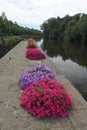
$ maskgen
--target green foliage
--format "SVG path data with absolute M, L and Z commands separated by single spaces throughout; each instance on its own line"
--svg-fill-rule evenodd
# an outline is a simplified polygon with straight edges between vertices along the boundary
M 1 121 L 0 126 L 0 130 L 2 129 L 3 123 Z
M 17 45 L 17 44 L 21 39 L 17 36 L 6 36 L 5 39 L 5 44 L 7 49 L 11 49 L 12 48 L 16 45 Z
M 9 21 L 6 16 L 4 12 L 2 12 L 2 15 L 0 17 L 0 36 L 16 35 L 24 35 L 22 34 L 32 35 L 39 36 L 37 35 L 42 36 L 42 32 L 38 30 L 28 28 L 24 27 L 26 28 L 19 26 L 15 21 L 14 24 L 11 20 Z
M 82 36 L 79 30 L 77 22 L 73 21 L 70 21 L 69 25 L 67 26 L 65 31 L 64 34 L 64 41 L 75 42 L 80 42 L 82 40 Z
M 41 25 L 41 29 L 44 30 L 44 36 L 45 38 L 49 38 L 50 32 L 54 30 L 53 29 L 56 23 L 56 19 L 54 18 L 50 18 L 52 19 L 49 19 L 46 21 Z
M 35 129 L 38 130 L 51 130 L 48 128 L 43 128 L 45 129 L 39 128 Z
M 17 38 L 15 37 L 10 37 L 12 36 L 6 38 L 6 42 L 9 44 L 13 43 L 17 41 Z
M 82 36 L 82 41 L 85 42 L 87 41 L 87 15 L 85 16 L 84 16 L 80 19 L 78 23 L 78 27 L 79 31 Z
M 46 21 L 41 25 L 41 30 L 42 28 L 43 32 L 44 39 L 49 39 L 56 40 L 60 42 L 66 41 L 71 42 L 82 42 L 87 43 L 86 40 L 87 42 L 87 16 L 86 14 L 82 14 L 80 13 L 78 14 L 77 14 L 73 16 L 66 15 L 66 16 L 62 18 L 56 17 L 58 18 L 51 18 Z

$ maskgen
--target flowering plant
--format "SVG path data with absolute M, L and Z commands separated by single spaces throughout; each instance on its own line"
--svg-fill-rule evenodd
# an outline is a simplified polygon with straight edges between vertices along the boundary
M 44 78 L 48 78 L 55 79 L 54 73 L 53 70 L 41 64 L 35 66 L 30 70 L 28 70 L 23 73 L 20 78 L 18 84 L 22 89 L 26 89 L 31 83 L 36 82 Z
M 36 48 L 29 48 L 26 52 L 26 57 L 32 60 L 34 60 L 45 59 L 46 58 L 45 54 Z
M 35 40 L 31 38 L 31 40 L 30 38 L 27 42 L 27 48 L 26 46 L 27 50 L 29 48 L 37 48 L 37 46 Z
M 64 88 L 63 85 L 56 81 L 48 78 L 46 78 L 39 81 L 40 82 L 33 83 L 26 89 L 22 92 L 22 97 L 21 95 L 20 101 L 21 105 L 30 113 L 35 116 L 39 118 L 49 116 L 57 117 L 59 116 L 64 117 L 68 116 L 68 109 L 73 105 L 71 99 L 69 95 Z

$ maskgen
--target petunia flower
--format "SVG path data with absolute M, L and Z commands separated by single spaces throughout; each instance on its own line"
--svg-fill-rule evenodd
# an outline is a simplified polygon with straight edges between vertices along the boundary
M 53 80 L 49 78 L 45 78 L 43 79 L 38 82 L 32 83 L 28 88 L 23 91 L 21 96 L 20 101 L 21 106 L 22 106 L 30 113 L 38 118 L 46 117 L 47 116 L 51 116 L 56 117 L 60 116 L 64 118 L 64 117 L 68 116 L 68 112 L 69 108 L 71 108 L 73 105 L 72 101 L 69 94 L 68 93 L 65 89 L 63 85 L 57 81 L 55 80 Z
M 36 48 L 30 48 L 28 49 L 27 49 L 26 53 L 26 57 L 31 60 L 35 60 L 46 59 L 46 57 L 44 53 L 38 49 Z
M 53 70 L 41 64 L 35 66 L 30 70 L 26 70 L 21 76 L 18 82 L 18 84 L 21 88 L 22 89 L 26 89 L 28 86 L 29 88 L 29 86 L 31 83 L 39 81 L 44 78 L 50 78 L 55 80 L 55 76 Z

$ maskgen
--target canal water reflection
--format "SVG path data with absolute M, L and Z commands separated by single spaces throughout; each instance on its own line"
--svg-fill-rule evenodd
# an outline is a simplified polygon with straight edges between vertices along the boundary
M 75 43 L 61 43 L 51 42 L 53 41 L 49 42 L 47 41 L 43 42 L 43 40 L 42 40 L 38 42 L 41 46 L 42 48 L 47 54 L 54 63 L 61 71 L 71 82 L 82 95 L 85 100 L 87 101 L 87 45 Z

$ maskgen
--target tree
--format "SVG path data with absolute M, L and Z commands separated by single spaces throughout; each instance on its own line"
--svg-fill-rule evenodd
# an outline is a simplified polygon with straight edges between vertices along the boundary
M 78 43 L 83 42 L 87 43 L 86 40 L 87 42 L 87 15 L 83 13 L 79 13 L 73 16 L 66 15 L 65 17 L 61 18 L 59 17 L 55 18 L 51 18 L 46 21 L 41 25 L 41 29 L 43 30 L 44 38 L 49 39 L 54 39 L 61 42 L 66 41 Z
M 78 27 L 80 32 L 82 36 L 82 42 L 83 42 L 87 43 L 87 16 L 82 16 L 84 17 L 81 17 L 78 23 Z
M 6 14 L 5 16 L 5 12 L 2 12 L 1 16 L 3 20 L 7 19 Z
M 4 12 L 3 11 L 0 17 L 0 35 L 6 36 L 7 35 L 20 35 L 24 34 L 31 35 L 37 35 L 42 36 L 42 32 L 34 29 L 31 29 L 27 28 L 27 29 L 18 25 L 16 21 L 13 23 L 11 20 L 9 21 L 6 16 Z

